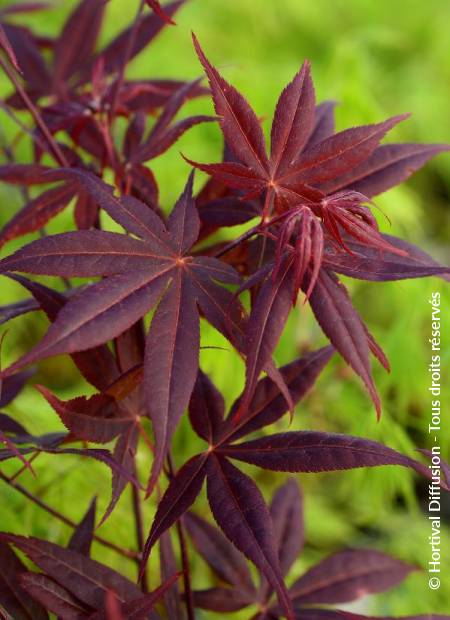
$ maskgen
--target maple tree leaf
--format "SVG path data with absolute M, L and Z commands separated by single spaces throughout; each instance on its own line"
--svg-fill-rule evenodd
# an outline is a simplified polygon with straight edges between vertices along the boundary
M 3 261 L 0 267 L 1 272 L 20 271 L 37 274 L 75 276 L 108 276 L 66 302 L 40 344 L 4 372 L 4 376 L 25 365 L 58 353 L 73 353 L 102 344 L 122 333 L 157 304 L 147 338 L 144 370 L 143 389 L 154 431 L 156 446 L 150 490 L 160 470 L 175 428 L 189 401 L 197 373 L 199 344 L 199 305 L 207 320 L 229 338 L 230 310 L 233 295 L 216 282 L 237 283 L 241 280 L 233 269 L 216 259 L 205 257 L 190 257 L 187 253 L 198 237 L 199 221 L 192 197 L 192 176 L 169 218 L 166 229 L 161 219 L 145 205 L 132 197 L 115 198 L 109 187 L 93 175 L 79 171 L 67 170 L 65 174 L 79 178 L 84 188 L 111 217 L 140 239 L 104 231 L 81 231 L 49 237 L 36 241 Z M 239 308 L 235 319 L 239 325 Z
M 297 617 L 303 617 L 303 613 L 313 613 L 309 605 L 345 603 L 356 600 L 365 595 L 385 591 L 398 585 L 416 568 L 378 551 L 366 549 L 352 549 L 338 552 L 326 558 L 308 570 L 288 589 Z M 215 527 L 196 515 L 188 513 L 184 519 L 189 533 L 198 552 L 212 569 L 225 584 L 204 590 L 194 590 L 194 599 L 197 607 L 223 613 L 239 610 L 254 604 L 268 611 L 259 613 L 255 618 L 279 618 L 282 614 L 280 606 L 273 602 L 273 590 L 267 582 L 263 582 L 259 588 L 255 586 L 245 564 L 237 563 L 235 548 Z M 279 488 L 273 496 L 270 508 L 276 534 L 279 555 L 286 573 L 302 551 L 304 539 L 303 516 L 303 503 L 297 482 L 291 479 Z M 313 607 L 319 618 L 322 610 Z
M 397 116 L 378 124 L 353 128 L 334 134 L 333 104 L 329 102 L 316 106 L 309 65 L 306 61 L 299 72 L 282 92 L 277 104 L 272 125 L 270 158 L 267 154 L 264 135 L 257 116 L 242 95 L 221 76 L 206 57 L 194 35 L 195 49 L 208 77 L 215 107 L 226 144 L 235 157 L 218 164 L 201 164 L 188 160 L 193 165 L 211 175 L 218 182 L 244 193 L 243 199 L 259 197 L 263 204 L 260 212 L 261 224 L 253 229 L 253 234 L 261 234 L 276 245 L 272 266 L 265 256 L 266 242 L 259 259 L 260 272 L 246 289 L 259 284 L 260 290 L 253 305 L 244 344 L 247 390 L 242 402 L 242 412 L 247 407 L 261 370 L 274 351 L 289 314 L 289 297 L 295 305 L 299 288 L 303 289 L 312 306 L 320 325 L 338 351 L 362 379 L 380 416 L 381 404 L 372 378 L 369 357 L 369 350 L 387 365 L 385 356 L 356 313 L 342 285 L 322 268 L 332 251 L 338 261 L 356 264 L 360 253 L 378 257 L 381 263 L 386 254 L 399 264 L 410 265 L 409 251 L 379 232 L 377 222 L 367 206 L 373 196 L 403 180 L 435 155 L 449 149 L 448 145 L 397 145 L 379 146 L 383 135 L 408 115 Z M 417 270 L 416 275 L 429 275 L 433 271 Z

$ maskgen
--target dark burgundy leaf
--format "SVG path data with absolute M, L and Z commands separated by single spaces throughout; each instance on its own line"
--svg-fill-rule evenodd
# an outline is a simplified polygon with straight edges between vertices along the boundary
M 324 261 L 329 269 L 353 278 L 372 281 L 388 281 L 439 275 L 445 275 L 450 273 L 450 267 L 446 267 L 433 260 L 430 256 L 412 244 L 389 235 L 383 235 L 384 239 L 392 245 L 408 253 L 404 257 L 388 250 L 379 251 L 353 240 L 347 242 L 352 254 L 338 252 L 331 244 L 327 248 L 324 255 Z
M 170 532 L 166 531 L 160 538 L 159 543 L 159 552 L 161 581 L 164 583 L 177 573 L 178 568 L 173 548 Z M 164 595 L 165 606 L 167 611 L 168 617 L 177 620 L 183 620 L 184 616 L 182 605 L 183 603 L 180 594 L 177 582 L 175 580 L 171 587 L 167 589 Z
M 89 620 L 123 620 L 146 620 L 150 617 L 150 620 L 156 620 L 161 617 L 153 613 L 149 614 L 153 609 L 155 605 L 164 595 L 167 590 L 171 588 L 180 575 L 179 573 L 172 576 L 154 591 L 129 602 L 122 603 L 118 603 L 116 614 L 109 613 L 111 608 L 106 610 L 106 615 L 102 612 L 98 612 L 89 616 Z
M 127 484 L 133 481 L 131 477 L 135 478 L 135 456 L 137 449 L 139 437 L 139 429 L 137 424 L 127 426 L 126 431 L 121 434 L 117 441 L 113 452 L 113 456 L 116 462 L 120 465 L 123 472 L 115 470 L 112 473 L 112 493 L 111 500 L 100 522 L 102 525 L 113 511 L 123 492 Z
M 336 105 L 334 101 L 326 101 L 316 106 L 315 112 L 314 127 L 310 136 L 304 148 L 305 152 L 312 147 L 334 134 L 335 130 L 334 110 Z
M 16 435 L 28 435 L 26 429 L 20 424 L 16 421 L 11 418 L 7 414 L 0 413 L 0 430 L 5 433 Z
M 120 601 L 130 601 L 140 596 L 140 591 L 135 585 L 111 569 L 74 551 L 63 548 L 55 544 L 32 537 L 27 538 L 10 534 L 2 534 L 1 537 L 6 541 L 11 543 L 22 552 L 50 577 L 84 603 L 95 608 L 102 607 L 106 592 L 110 589 L 114 591 Z
M 39 304 L 33 299 L 27 299 L 22 301 L 11 304 L 0 306 L 0 325 L 1 325 L 17 317 L 39 309 Z
M 94 498 L 91 503 L 86 513 L 73 533 L 68 544 L 68 548 L 89 557 L 95 528 L 96 502 L 96 498 Z
M 62 233 L 37 240 L 19 250 L 14 254 L 0 261 L 0 272 L 17 271 L 45 275 L 51 275 L 69 277 L 87 277 L 134 272 L 145 269 L 157 258 L 151 246 L 147 243 L 122 234 L 97 230 L 82 231 Z
M 298 557 L 303 549 L 304 539 L 303 506 L 303 502 L 299 487 L 295 480 L 290 480 L 279 488 L 274 495 L 270 506 L 270 510 L 274 526 L 275 536 L 278 543 L 280 565 L 283 575 L 286 575 L 294 562 Z
M 43 606 L 33 599 L 23 587 L 19 576 L 26 570 L 25 566 L 5 542 L 0 541 L 0 607 L 6 611 L 15 620 L 48 620 L 48 615 Z
M 22 587 L 38 602 L 44 606 L 48 610 L 58 615 L 61 620 L 86 620 L 88 613 L 88 609 L 66 589 L 62 587 L 54 580 L 44 575 L 30 572 L 22 573 L 20 580 Z
M 183 517 L 183 522 L 197 550 L 220 579 L 238 589 L 241 594 L 247 593 L 247 599 L 255 595 L 255 588 L 246 561 L 242 555 L 217 528 L 193 513 L 189 512 Z
M 260 174 L 267 172 L 269 164 L 266 153 L 264 136 L 258 120 L 251 107 L 238 91 L 226 82 L 209 62 L 194 35 L 194 45 L 198 56 L 206 72 L 211 88 L 216 112 L 220 118 L 221 127 L 228 145 L 232 149 L 239 161 Z
M 40 229 L 51 219 L 67 206 L 75 195 L 75 186 L 72 184 L 64 184 L 45 192 L 25 205 L 3 228 L 0 232 L 0 247 L 8 241 Z
M 157 308 L 147 337 L 145 359 L 143 386 L 148 412 L 152 422 L 155 439 L 155 452 L 148 492 L 150 493 L 160 472 L 174 432 L 183 412 L 187 409 L 197 373 L 199 354 L 199 318 L 197 306 L 190 282 L 180 274 L 177 274 L 167 292 Z
M 240 225 L 256 217 L 259 213 L 258 209 L 251 203 L 247 202 L 231 197 L 225 197 L 223 198 L 211 201 L 199 206 L 199 215 L 203 226 L 220 227 Z
M 329 603 L 343 603 L 352 601 L 362 596 L 385 591 L 401 583 L 415 567 L 400 561 L 378 551 L 368 550 L 347 550 L 330 556 L 311 568 L 292 585 L 290 591 L 294 604 Z
M 367 160 L 354 167 L 345 174 L 335 179 L 331 179 L 321 186 L 325 192 L 333 192 L 345 188 L 352 189 L 361 193 L 370 198 L 379 194 L 402 182 L 423 166 L 433 157 L 450 149 L 450 145 L 442 144 L 427 145 L 419 144 L 389 144 L 378 147 Z
M 381 413 L 381 404 L 373 381 L 369 356 L 370 349 L 366 330 L 359 315 L 354 308 L 345 288 L 332 273 L 322 269 L 310 297 L 311 307 L 320 326 L 333 345 L 345 360 L 362 379 L 374 403 L 378 417 Z
M 275 544 L 275 537 L 271 517 L 263 498 L 258 488 L 251 479 L 237 469 L 224 458 L 213 454 L 208 461 L 208 499 L 214 518 L 224 533 L 239 550 L 254 563 L 276 591 L 281 605 L 288 619 L 294 619 L 291 603 L 282 576 Z
M 50 177 L 48 173 L 52 172 L 52 169 L 39 164 L 8 164 L 0 166 L 0 179 L 5 182 L 13 184 L 24 185 L 45 184 L 50 182 Z
M 33 369 L 22 371 L 3 380 L 0 384 L 0 408 L 3 408 L 12 402 L 22 390 L 28 380 L 34 373 Z
M 16 58 L 22 74 L 28 86 L 34 90 L 38 95 L 42 94 L 48 89 L 50 82 L 50 77 L 36 39 L 29 29 L 8 23 L 4 23 L 3 26 L 6 36 L 15 53 Z M 19 98 L 20 103 L 19 108 L 23 105 L 22 100 Z
M 263 284 L 251 313 L 245 337 L 246 369 L 246 387 L 240 403 L 234 417 L 236 423 L 242 416 L 247 414 L 249 402 L 254 392 L 255 386 L 261 372 L 269 361 L 282 332 L 292 306 L 293 292 L 292 263 L 291 259 L 286 259 L 280 270 L 279 276 L 275 282 L 270 278 Z
M 314 146 L 298 158 L 294 166 L 285 174 L 284 178 L 295 178 L 296 182 L 303 182 L 311 184 L 319 183 L 321 184 L 342 174 L 351 168 L 366 160 L 376 147 L 387 132 L 397 124 L 408 117 L 408 114 L 396 116 L 378 124 L 357 127 L 345 130 L 328 138 Z
M 54 53 L 54 65 L 52 69 L 53 82 L 55 90 L 64 90 L 67 86 L 66 82 L 91 56 L 94 51 L 107 1 L 103 0 L 81 0 L 68 18 L 55 46 Z
M 295 161 L 305 145 L 311 133 L 315 117 L 315 95 L 310 73 L 310 64 L 306 61 L 291 83 L 284 89 L 277 103 L 272 126 L 271 141 L 271 168 L 272 174 L 281 174 Z
M 226 588 L 216 587 L 205 590 L 198 590 L 193 592 L 193 597 L 195 606 L 201 609 L 205 609 L 217 612 L 228 613 L 238 611 L 254 603 L 254 598 L 243 592 Z
M 79 397 L 66 402 L 60 400 L 46 388 L 42 386 L 37 386 L 40 392 L 56 412 L 65 426 L 74 437 L 82 440 L 101 444 L 111 442 L 117 435 L 125 433 L 129 426 L 133 424 L 133 419 L 125 411 L 121 411 L 112 397 L 103 394 L 95 395 L 89 398 Z
M 373 467 L 383 465 L 399 465 L 411 468 L 430 480 L 431 474 L 428 467 L 394 450 L 376 442 L 352 436 L 311 431 L 300 431 L 274 434 L 269 436 L 236 445 L 220 448 L 220 452 L 232 458 L 275 471 L 298 472 L 316 472 L 333 471 L 365 467 Z M 442 481 L 442 486 L 446 489 L 446 484 Z
M 228 442 L 234 441 L 240 438 L 275 422 L 288 411 L 288 406 L 285 399 L 278 388 L 268 376 L 258 382 L 254 395 L 248 407 L 247 412 L 237 424 L 228 424 L 224 427 L 222 436 L 226 436 Z M 330 347 L 325 347 L 300 358 L 281 368 L 280 371 L 294 403 L 297 404 L 313 386 L 319 375 L 334 353 L 334 349 Z M 230 422 L 234 417 L 233 412 L 239 408 L 239 400 L 233 404 L 230 414 Z
M 170 482 L 168 487 L 163 497 L 160 502 L 148 537 L 145 546 L 143 557 L 143 566 L 145 566 L 152 548 L 160 536 L 172 526 L 191 506 L 200 492 L 206 473 L 207 456 L 202 454 L 196 456 L 191 459 L 184 465 Z
M 225 406 L 224 400 L 221 394 L 206 374 L 199 369 L 189 405 L 189 416 L 191 424 L 196 433 L 206 441 L 212 444 L 217 436 L 217 432 L 223 421 Z

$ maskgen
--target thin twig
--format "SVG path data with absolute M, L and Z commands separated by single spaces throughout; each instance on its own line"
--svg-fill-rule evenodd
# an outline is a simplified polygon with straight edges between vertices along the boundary
M 13 69 L 11 69 L 7 62 L 0 55 L 0 65 L 15 88 L 25 104 L 46 140 L 52 153 L 59 165 L 67 167 L 68 163 L 64 155 L 41 116 L 39 111 L 30 98 L 16 76 Z
M 261 229 L 261 225 L 260 224 L 250 229 L 234 240 L 226 245 L 215 253 L 213 257 L 218 258 L 230 251 L 243 242 L 247 240 L 258 233 Z
M 194 605 L 190 575 L 190 570 L 188 552 L 183 528 L 180 518 L 176 524 L 176 528 L 179 542 L 183 572 L 184 592 L 184 596 L 188 620 L 195 620 Z M 171 456 L 169 452 L 167 459 L 169 474 L 172 479 L 175 473 Z
M 135 485 L 131 485 L 132 499 L 132 504 L 135 523 L 136 540 L 139 556 L 137 559 L 138 571 L 139 572 L 141 563 L 140 558 L 145 545 L 144 532 L 142 509 L 141 498 L 139 492 Z M 148 592 L 148 587 L 147 568 L 145 567 L 142 573 L 141 582 L 143 592 Z M 134 470 L 134 474 L 137 480 L 137 469 L 135 463 Z
M 66 525 L 75 529 L 78 525 L 73 521 L 50 506 L 38 497 L 34 495 L 24 487 L 11 479 L 0 471 L 0 479 L 23 495 L 42 509 Z M 120 547 L 98 535 L 94 534 L 94 539 L 100 544 L 113 550 L 120 555 L 129 559 L 136 560 L 139 558 L 139 554 L 135 552 Z

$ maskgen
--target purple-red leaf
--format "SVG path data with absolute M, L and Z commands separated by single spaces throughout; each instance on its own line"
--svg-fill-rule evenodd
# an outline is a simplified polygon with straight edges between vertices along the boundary
M 247 413 L 245 413 L 237 425 L 226 425 L 221 436 L 226 436 L 228 442 L 234 441 L 240 438 L 275 422 L 288 411 L 288 406 L 285 399 L 278 388 L 270 378 L 266 377 L 259 381 L 256 387 L 254 395 L 248 407 Z M 313 386 L 319 375 L 334 353 L 334 349 L 330 347 L 325 347 L 300 358 L 281 368 L 280 372 L 293 400 L 294 404 L 298 403 Z M 234 417 L 232 412 L 239 408 L 240 401 L 236 400 L 230 412 L 230 420 Z
M 224 533 L 239 550 L 254 563 L 276 591 L 281 605 L 289 620 L 293 620 L 294 616 L 291 603 L 282 576 L 275 541 L 275 537 L 271 517 L 263 498 L 258 488 L 249 477 L 242 473 L 224 458 L 213 454 L 208 461 L 208 499 L 214 518 Z
M 105 9 L 108 0 L 82 0 L 76 7 L 69 17 L 56 43 L 54 50 L 54 65 L 52 71 L 53 82 L 55 90 L 67 88 L 66 82 L 91 56 L 94 51 Z
M 373 281 L 389 281 L 438 275 L 444 276 L 450 274 L 450 268 L 441 265 L 424 252 L 412 244 L 390 235 L 381 235 L 389 244 L 408 253 L 404 257 L 388 250 L 379 251 L 354 240 L 345 240 L 352 253 L 340 252 L 331 244 L 325 249 L 324 262 L 329 269 L 346 276 L 358 279 Z
M 173 575 L 177 573 L 178 569 L 177 563 L 172 543 L 170 532 L 166 531 L 161 537 L 159 542 L 160 577 L 162 582 L 169 580 Z M 177 582 L 175 581 L 165 592 L 164 597 L 164 601 L 167 613 L 169 618 L 174 618 L 174 620 L 183 620 L 184 616 L 182 606 L 183 604 Z
M 206 72 L 211 88 L 216 112 L 220 118 L 220 123 L 227 143 L 239 160 L 262 175 L 267 171 L 269 165 L 266 153 L 264 136 L 259 122 L 252 108 L 237 90 L 226 82 L 209 62 L 202 50 L 195 36 L 193 35 L 194 45 L 198 56 Z
M 8 241 L 40 229 L 51 219 L 67 206 L 70 201 L 75 196 L 76 190 L 74 184 L 67 183 L 48 190 L 26 204 L 15 216 L 10 219 L 0 232 L 0 247 Z
M 247 593 L 247 599 L 249 594 L 255 595 L 255 589 L 247 563 L 243 556 L 218 529 L 203 519 L 193 513 L 189 512 L 183 518 L 183 522 L 197 550 L 220 579 L 241 591 Z
M 28 538 L 9 534 L 1 534 L 2 538 L 19 549 L 42 570 L 59 584 L 65 588 L 74 596 L 84 603 L 95 608 L 101 607 L 104 601 L 105 595 L 108 590 L 113 590 L 121 601 L 130 601 L 140 596 L 140 591 L 134 584 L 111 569 L 74 551 L 63 548 L 55 544 L 32 537 Z
M 78 599 L 71 595 L 69 591 L 61 586 L 54 580 L 44 575 L 31 572 L 24 572 L 21 576 L 20 581 L 22 586 L 33 599 L 43 605 L 48 610 L 56 614 L 62 620 L 85 620 L 89 611 Z M 18 615 L 17 620 L 21 620 Z
M 301 69 L 292 81 L 283 91 L 278 101 L 272 126 L 271 143 L 271 172 L 275 175 L 283 173 L 298 157 L 311 133 L 315 117 L 315 95 L 310 73 L 310 65 L 306 60 Z
M 326 101 L 316 106 L 314 122 L 314 127 L 304 148 L 305 152 L 313 146 L 334 134 L 335 129 L 334 110 L 336 103 L 333 101 Z
M 139 430 L 137 424 L 131 424 L 119 437 L 114 448 L 113 455 L 115 462 L 119 464 L 122 471 L 113 470 L 112 475 L 112 493 L 111 500 L 99 524 L 103 524 L 113 511 L 123 492 L 127 484 L 135 479 L 135 456 L 137 449 L 139 437 Z
M 24 588 L 20 580 L 20 575 L 27 570 L 25 566 L 11 549 L 5 542 L 0 541 L 0 607 L 6 611 L 15 620 L 48 620 L 48 616 L 44 607 L 32 598 Z
M 229 588 L 215 587 L 205 590 L 198 590 L 193 592 L 193 599 L 196 607 L 217 612 L 228 613 L 238 611 L 254 603 L 254 597 L 238 590 L 233 590 Z
M 191 424 L 196 433 L 206 441 L 212 444 L 216 437 L 219 428 L 223 421 L 225 405 L 223 397 L 207 375 L 199 369 L 195 385 L 191 397 L 189 407 L 189 416 Z
M 311 307 L 320 326 L 333 345 L 345 360 L 362 379 L 374 403 L 378 417 L 381 413 L 381 403 L 375 387 L 372 375 L 369 356 L 370 349 L 367 332 L 359 315 L 354 308 L 345 288 L 332 273 L 322 269 L 309 299 Z
M 234 419 L 236 423 L 247 413 L 250 400 L 253 395 L 256 383 L 262 370 L 271 359 L 271 356 L 280 337 L 292 306 L 293 291 L 292 262 L 290 258 L 285 260 L 280 270 L 276 282 L 269 277 L 262 286 L 251 312 L 245 336 L 246 372 L 246 386 L 238 409 L 235 413 Z
M 69 401 L 61 401 L 44 386 L 36 386 L 43 396 L 60 417 L 65 427 L 78 439 L 101 444 L 110 442 L 118 435 L 124 433 L 133 421 L 129 415 L 119 410 L 113 398 L 103 394 L 95 395 L 89 398 L 83 397 L 78 397 Z
M 295 178 L 296 182 L 302 182 L 310 184 L 323 183 L 338 176 L 367 159 L 377 146 L 386 133 L 401 121 L 406 119 L 409 115 L 399 115 L 378 124 L 357 127 L 345 130 L 328 138 L 317 144 L 300 156 L 294 166 L 285 173 L 284 178 Z
M 86 513 L 74 531 L 68 544 L 68 548 L 89 557 L 95 528 L 96 502 L 96 498 L 94 498 L 91 503 Z
M 411 468 L 421 475 L 430 480 L 431 476 L 429 468 L 421 463 L 379 443 L 357 437 L 312 431 L 300 431 L 275 434 L 239 444 L 220 448 L 220 452 L 232 458 L 274 471 L 297 472 L 324 472 L 385 465 L 398 465 Z M 446 483 L 442 481 L 442 487 L 447 489 Z
M 278 545 L 280 564 L 283 575 L 286 575 L 294 562 L 298 557 L 303 549 L 304 539 L 303 506 L 303 502 L 299 487 L 295 480 L 290 480 L 279 488 L 274 495 L 270 507 L 270 511 L 273 522 L 276 540 Z
M 146 343 L 145 364 L 143 387 L 148 413 L 152 421 L 155 443 L 155 452 L 148 492 L 151 492 L 163 465 L 163 461 L 170 446 L 170 441 L 183 412 L 187 409 L 197 373 L 199 354 L 199 317 L 196 303 L 189 280 L 180 274 L 176 275 L 168 291 L 158 306 L 151 324 Z
M 351 189 L 362 193 L 370 198 L 379 194 L 402 182 L 423 166 L 431 159 L 440 153 L 450 150 L 450 146 L 445 144 L 387 144 L 379 147 L 371 154 L 369 158 L 336 179 L 332 179 L 321 185 L 321 189 L 329 193 L 342 189 Z
M 206 473 L 206 468 L 207 456 L 203 454 L 195 456 L 184 465 L 170 482 L 168 487 L 158 506 L 157 512 L 148 537 L 145 546 L 143 554 L 143 566 L 145 566 L 152 548 L 160 536 L 172 526 L 191 506 L 200 492 Z
M 310 569 L 294 583 L 290 590 L 295 605 L 299 604 L 324 603 L 342 603 L 349 602 L 366 595 L 385 591 L 401 583 L 416 567 L 407 564 L 378 551 L 370 550 L 347 550 L 335 554 L 326 558 Z

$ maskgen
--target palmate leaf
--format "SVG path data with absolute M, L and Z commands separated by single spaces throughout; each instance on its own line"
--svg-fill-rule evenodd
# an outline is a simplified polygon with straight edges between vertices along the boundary
M 242 95 L 222 78 L 218 71 L 210 64 L 194 35 L 194 45 L 201 62 L 209 79 L 216 112 L 220 118 L 220 123 L 226 142 L 236 157 L 236 163 L 229 163 L 206 165 L 193 162 L 189 162 L 232 187 L 247 190 L 247 194 L 256 196 L 266 191 L 266 215 L 272 198 L 279 200 L 312 200 L 320 200 L 323 194 L 292 178 L 284 182 L 285 170 L 305 143 L 313 128 L 315 104 L 314 93 L 310 76 L 309 65 L 305 64 L 294 79 L 283 92 L 277 106 L 277 111 L 272 130 L 272 152 L 270 160 L 267 156 L 264 135 L 256 115 Z
M 389 130 L 408 115 L 397 116 L 378 124 L 352 128 L 334 135 L 333 102 L 326 102 L 315 108 L 314 88 L 311 80 L 309 64 L 305 62 L 300 71 L 282 93 L 276 106 L 271 135 L 271 158 L 267 157 L 264 137 L 255 113 L 240 93 L 225 81 L 216 69 L 211 65 L 194 36 L 194 46 L 210 82 L 215 108 L 221 120 L 221 126 L 226 142 L 237 156 L 234 163 L 208 165 L 192 163 L 232 187 L 243 188 L 258 194 L 268 189 L 267 205 L 274 196 L 276 202 L 280 200 L 295 206 L 301 199 L 320 200 L 320 195 L 330 194 L 339 190 L 350 189 L 360 192 L 369 198 L 401 182 L 435 155 L 449 149 L 448 145 L 422 145 L 412 144 L 379 146 L 380 141 Z
M 102 231 L 81 231 L 48 237 L 30 244 L 0 264 L 1 271 L 26 271 L 39 274 L 94 276 L 98 275 L 109 276 L 76 295 L 65 304 L 39 345 L 5 372 L 9 375 L 15 369 L 51 355 L 76 352 L 102 344 L 124 332 L 159 302 L 147 338 L 143 388 L 156 439 L 156 450 L 149 490 L 153 485 L 159 472 L 171 438 L 179 419 L 188 404 L 197 373 L 199 337 L 199 305 L 207 319 L 228 338 L 230 308 L 233 298 L 229 291 L 220 288 L 216 281 L 238 283 L 240 279 L 233 269 L 214 258 L 185 256 L 198 235 L 199 221 L 192 197 L 192 175 L 169 219 L 167 228 L 154 212 L 133 197 L 115 198 L 107 185 L 92 175 L 69 171 L 67 175 L 82 179 L 84 189 L 119 223 L 141 239 Z

